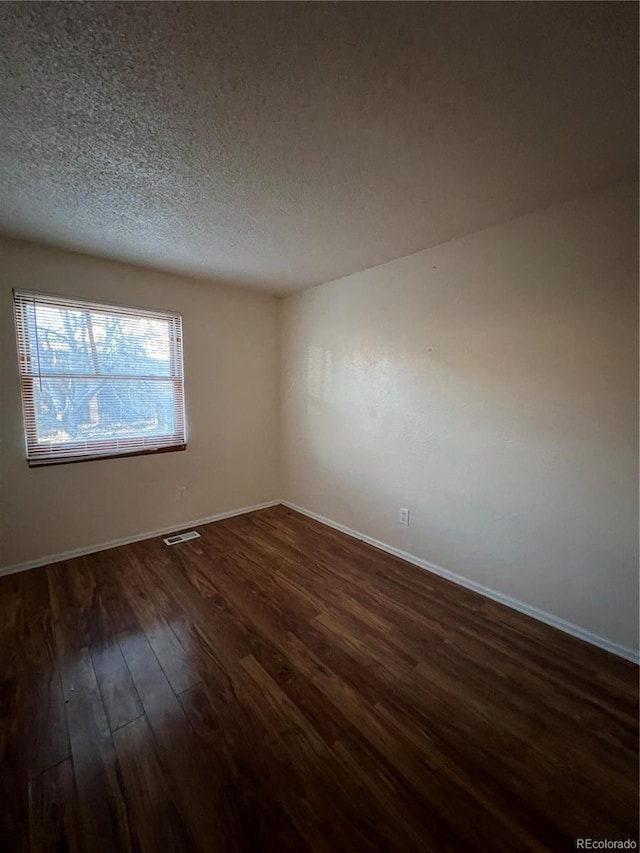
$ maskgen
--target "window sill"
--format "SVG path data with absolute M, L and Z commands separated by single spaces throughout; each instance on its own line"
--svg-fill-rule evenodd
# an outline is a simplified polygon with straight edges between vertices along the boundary
M 108 459 L 115 459 L 132 457 L 153 455 L 162 453 L 183 451 L 187 449 L 187 444 L 180 444 L 171 446 L 118 453 L 87 455 L 54 459 L 50 458 L 36 459 L 27 459 L 29 468 L 49 467 L 56 465 L 96 461 Z

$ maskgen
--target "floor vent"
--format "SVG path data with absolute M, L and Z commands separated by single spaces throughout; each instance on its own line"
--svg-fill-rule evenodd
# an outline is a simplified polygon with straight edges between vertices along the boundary
M 196 538 L 200 537 L 199 533 L 195 531 L 191 531 L 186 533 L 178 534 L 174 535 L 164 539 L 164 543 L 168 545 L 173 545 Z

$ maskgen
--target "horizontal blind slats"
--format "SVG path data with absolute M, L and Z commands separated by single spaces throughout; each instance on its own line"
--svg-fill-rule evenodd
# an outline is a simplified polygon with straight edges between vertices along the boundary
M 63 373 L 28 371 L 22 371 L 22 376 L 34 378 L 71 380 L 84 381 L 93 381 L 100 380 L 109 381 L 138 382 L 164 382 L 171 383 L 176 381 L 177 377 L 154 375 L 120 374 L 102 373 L 98 374 L 76 373 Z
M 174 318 L 181 319 L 179 314 L 175 313 L 145 308 L 130 307 L 104 302 L 87 300 L 79 298 L 61 297 L 43 292 L 20 290 L 16 289 L 14 293 L 14 303 L 19 304 L 33 304 L 34 301 L 43 308 L 49 306 L 74 310 L 89 310 L 97 312 L 111 313 L 125 316 L 158 318 L 163 319 Z

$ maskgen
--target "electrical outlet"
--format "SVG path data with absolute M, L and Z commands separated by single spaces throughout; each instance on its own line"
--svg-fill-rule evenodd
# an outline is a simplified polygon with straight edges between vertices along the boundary
M 176 493 L 176 500 L 182 500 L 185 496 L 187 488 L 186 486 L 182 486 L 177 488 Z
M 403 507 L 401 507 L 398 514 L 399 522 L 404 525 L 409 526 L 410 520 L 410 509 Z

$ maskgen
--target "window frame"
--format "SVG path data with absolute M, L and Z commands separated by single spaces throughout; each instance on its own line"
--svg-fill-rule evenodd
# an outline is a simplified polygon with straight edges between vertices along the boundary
M 13 301 L 26 457 L 29 467 L 37 467 L 181 451 L 187 448 L 183 355 L 182 315 L 174 311 L 162 311 L 76 297 L 67 297 L 51 293 L 31 290 L 13 289 Z M 26 313 L 28 305 L 46 304 L 61 308 L 117 314 L 129 317 L 160 319 L 170 322 L 170 377 L 103 374 L 111 381 L 165 381 L 171 383 L 175 433 L 159 436 L 139 436 L 121 439 L 87 440 L 61 443 L 58 451 L 51 450 L 52 442 L 38 442 L 35 404 L 35 385 L 42 378 L 86 379 L 99 374 L 65 372 L 59 374 L 45 373 L 32 368 L 31 344 Z M 121 445 L 121 449 L 114 449 L 114 445 Z

